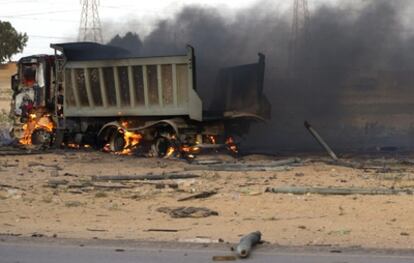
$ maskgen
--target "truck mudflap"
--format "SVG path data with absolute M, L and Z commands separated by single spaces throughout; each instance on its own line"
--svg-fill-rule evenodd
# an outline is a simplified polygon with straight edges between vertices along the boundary
M 231 113 L 238 116 L 245 115 L 256 116 L 262 119 L 270 119 L 271 106 L 263 92 L 265 61 L 265 56 L 259 52 L 259 61 L 256 63 L 223 68 L 219 71 L 214 89 L 215 94 L 216 94 L 209 107 L 211 109 L 215 112 L 222 112 L 226 118 L 231 117 Z

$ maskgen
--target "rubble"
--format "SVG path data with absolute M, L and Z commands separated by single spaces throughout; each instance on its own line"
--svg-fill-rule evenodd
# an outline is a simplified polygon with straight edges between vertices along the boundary
M 185 174 L 171 173 L 169 174 L 155 174 L 133 175 L 129 175 L 107 176 L 92 176 L 92 180 L 97 181 L 105 181 L 124 180 L 158 180 L 179 179 L 188 179 L 201 177 L 199 175 L 191 174 Z
M 179 207 L 175 208 L 165 207 L 161 207 L 156 210 L 159 212 L 168 214 L 173 218 L 199 218 L 213 216 L 219 216 L 218 212 L 209 209 L 204 207 Z
M 304 195 L 308 194 L 331 195 L 391 195 L 406 194 L 410 195 L 414 194 L 413 189 L 395 189 L 373 188 L 333 188 L 335 187 L 329 188 L 325 188 L 303 187 L 283 187 L 275 188 L 267 187 L 266 192 L 281 194 L 287 194 Z
M 0 156 L 2 183 L 0 187 L 0 222 L 4 233 L 19 233 L 26 236 L 36 231 L 50 235 L 57 232 L 61 238 L 84 238 L 117 239 L 121 236 L 126 239 L 134 239 L 137 235 L 144 240 L 170 241 L 185 240 L 191 242 L 223 239 L 232 243 L 238 243 L 236 231 L 254 226 L 265 229 L 268 242 L 284 245 L 319 245 L 337 244 L 347 246 L 383 246 L 401 248 L 411 247 L 412 242 L 405 242 L 414 236 L 400 236 L 401 232 L 411 233 L 406 227 L 409 222 L 411 196 L 405 193 L 389 195 L 356 195 L 274 194 L 263 192 L 268 187 L 276 188 L 287 186 L 309 188 L 354 189 L 384 189 L 407 190 L 412 189 L 414 166 L 400 160 L 410 160 L 411 156 L 384 158 L 377 157 L 373 158 L 353 156 L 341 159 L 341 161 L 360 163 L 366 167 L 386 169 L 359 169 L 329 164 L 316 156 L 300 156 L 301 159 L 263 156 L 251 156 L 235 159 L 222 155 L 212 156 L 222 163 L 202 165 L 206 167 L 216 165 L 251 166 L 282 165 L 288 161 L 289 171 L 260 171 L 247 173 L 243 171 L 213 171 L 181 172 L 186 168 L 194 165 L 183 161 L 113 156 L 100 152 L 65 151 L 47 155 L 31 156 Z M 186 179 L 148 180 L 91 180 L 91 175 L 102 176 L 134 175 L 159 176 L 163 179 L 170 174 L 193 174 L 199 177 Z M 62 168 L 55 177 L 51 177 L 51 171 L 56 163 Z M 45 165 L 28 167 L 29 163 L 40 163 Z M 203 155 L 198 157 L 199 160 L 212 157 Z M 299 231 L 302 238 L 296 238 Z M 86 229 L 107 231 L 90 231 Z
M 184 168 L 188 171 L 194 170 L 193 171 L 201 170 L 216 171 L 247 171 L 245 172 L 254 171 L 288 171 L 292 169 L 292 166 L 297 166 L 301 164 L 301 160 L 298 158 L 289 158 L 289 159 L 273 161 L 259 164 L 255 163 L 225 163 L 206 165 L 195 165 Z
M 183 198 L 176 200 L 180 202 L 182 201 L 186 201 L 194 199 L 200 199 L 207 198 L 216 194 L 217 194 L 217 191 L 207 191 L 197 194 L 193 195 Z

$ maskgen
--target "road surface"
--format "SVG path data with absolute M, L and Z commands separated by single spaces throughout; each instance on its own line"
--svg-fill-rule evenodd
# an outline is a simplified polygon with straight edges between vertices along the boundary
M 34 238 L 19 238 L 1 237 L 0 248 L 0 263 L 62 263 L 77 262 L 100 263 L 130 262 L 161 263 L 176 263 L 213 262 L 212 257 L 216 256 L 233 255 L 229 249 L 230 245 L 222 244 L 212 244 L 208 245 L 173 243 L 154 243 L 131 241 L 95 241 Z M 242 261 L 253 262 L 296 263 L 408 263 L 414 262 L 414 253 L 407 251 L 386 251 L 342 250 L 330 248 L 317 249 L 303 248 L 284 248 L 261 245 L 251 253 L 250 259 Z

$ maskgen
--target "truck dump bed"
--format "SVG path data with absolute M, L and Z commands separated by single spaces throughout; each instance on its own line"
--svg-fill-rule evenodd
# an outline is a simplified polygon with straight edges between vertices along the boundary
M 63 88 L 65 100 L 64 102 L 65 116 L 70 117 L 105 117 L 128 116 L 187 116 L 192 120 L 202 121 L 202 103 L 194 88 L 194 59 L 193 48 L 189 47 L 186 55 L 177 56 L 132 58 L 121 49 L 91 43 L 51 44 L 55 50 L 61 51 L 65 59 Z

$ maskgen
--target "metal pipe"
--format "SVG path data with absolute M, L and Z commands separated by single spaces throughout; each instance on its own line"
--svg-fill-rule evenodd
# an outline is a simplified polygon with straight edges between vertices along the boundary
M 255 231 L 257 232 L 253 232 L 241 238 L 241 239 L 236 249 L 236 251 L 239 257 L 244 258 L 248 257 L 252 248 L 253 247 L 261 241 L 261 232 L 259 231 Z
M 338 157 L 336 155 L 329 146 L 322 138 L 313 128 L 306 120 L 304 124 L 304 125 L 321 146 L 324 148 L 333 160 L 338 161 Z

